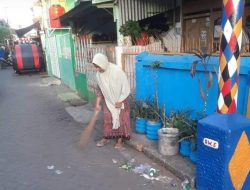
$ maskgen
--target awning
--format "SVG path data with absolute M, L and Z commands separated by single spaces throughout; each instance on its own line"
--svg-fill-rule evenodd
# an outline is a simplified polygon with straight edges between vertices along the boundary
M 92 6 L 92 5 L 91 1 L 87 1 L 85 2 L 81 2 L 76 6 L 74 8 L 67 12 L 63 15 L 60 18 L 60 20 L 61 24 L 65 25 L 69 25 L 69 23 L 72 19 L 74 20 L 78 18 L 80 18 L 78 17 L 84 13 L 82 12 L 86 12 L 86 10 Z
M 113 32 L 114 28 L 115 28 L 115 24 L 113 20 L 113 13 L 112 9 L 106 9 L 98 8 L 91 3 L 91 1 L 83 1 L 85 2 L 80 2 L 77 6 L 60 17 L 61 24 L 64 26 L 69 26 L 72 22 L 77 29 L 81 32 L 89 33 L 94 32 L 101 32 L 108 33 Z
M 140 25 L 140 26 L 144 27 L 147 26 L 148 28 L 149 29 L 154 30 L 158 30 L 162 32 L 167 31 L 169 28 L 169 24 L 172 25 L 173 25 L 172 20 L 169 20 L 169 16 L 168 16 L 167 12 L 163 12 L 150 17 L 148 17 L 144 19 L 138 21 Z
M 39 28 L 40 26 L 39 22 L 37 22 L 27 27 L 15 30 L 16 33 L 19 38 L 23 36 L 23 35 L 27 33 L 31 30 L 35 28 Z

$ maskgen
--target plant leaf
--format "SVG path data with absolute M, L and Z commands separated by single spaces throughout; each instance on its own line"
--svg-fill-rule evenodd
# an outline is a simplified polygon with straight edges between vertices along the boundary
M 211 72 L 209 72 L 209 80 L 207 82 L 207 89 L 208 89 L 212 86 L 213 76 Z
M 205 97 L 204 92 L 201 81 L 199 78 L 199 86 L 200 94 L 202 98 L 203 101 L 205 101 Z
M 219 77 L 217 69 L 214 67 L 214 70 L 217 76 L 217 79 Z
M 201 52 L 197 50 L 196 49 L 193 53 L 198 57 L 201 59 L 203 59 Z
M 196 73 L 196 69 L 198 62 L 197 60 L 193 62 L 191 66 L 190 72 L 192 79 L 194 77 Z
M 201 50 L 200 50 L 203 55 L 209 54 L 208 53 L 208 48 L 206 47 L 202 47 Z

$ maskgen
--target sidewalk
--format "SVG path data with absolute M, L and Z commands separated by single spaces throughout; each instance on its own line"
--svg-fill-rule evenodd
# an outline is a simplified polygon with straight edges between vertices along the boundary
M 195 166 L 191 161 L 184 157 L 178 154 L 179 155 L 173 156 L 164 156 L 158 153 L 157 141 L 153 141 L 146 138 L 147 137 L 143 134 L 138 134 L 132 131 L 132 135 L 131 140 L 126 142 L 126 144 L 135 149 L 142 152 L 148 157 L 159 163 L 178 177 L 183 180 L 188 179 L 192 187 L 196 186 L 195 185 Z M 134 125 L 132 125 L 132 129 L 134 129 Z
M 168 170 L 181 179 L 181 180 L 188 179 L 192 187 L 196 186 L 195 185 L 195 165 L 189 160 L 180 155 L 172 156 L 164 156 L 158 153 L 157 141 L 148 140 L 145 135 L 136 133 L 134 129 L 134 122 L 132 119 L 132 130 L 131 139 L 125 143 L 132 148 L 143 153 L 148 157 L 157 162 L 163 166 Z M 92 107 L 93 106 L 89 104 L 72 90 L 68 89 L 68 91 L 58 94 L 58 98 L 65 103 L 70 107 L 66 107 L 66 111 L 78 122 L 87 124 L 91 118 L 93 113 Z M 42 79 L 42 83 L 45 85 L 56 85 L 60 86 L 61 84 L 56 79 L 52 77 L 45 78 L 47 79 Z M 100 120 L 102 116 L 100 113 L 98 120 Z M 101 133 L 101 130 L 97 131 Z

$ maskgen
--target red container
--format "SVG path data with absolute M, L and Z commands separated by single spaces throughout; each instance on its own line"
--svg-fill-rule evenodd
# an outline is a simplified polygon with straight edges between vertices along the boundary
M 63 15 L 65 13 L 65 9 L 60 5 L 53 5 L 49 8 L 49 12 L 50 24 L 51 28 L 60 28 L 62 27 L 60 21 L 59 17 Z
M 42 50 L 35 44 L 21 44 L 19 45 L 15 45 L 14 54 L 13 69 L 17 72 L 15 73 L 20 73 L 21 71 L 30 70 L 40 71 L 44 70 L 45 67 L 44 62 Z
M 144 32 L 141 32 L 140 37 L 136 39 L 136 45 L 140 45 L 144 46 L 149 44 L 149 37 L 148 33 Z

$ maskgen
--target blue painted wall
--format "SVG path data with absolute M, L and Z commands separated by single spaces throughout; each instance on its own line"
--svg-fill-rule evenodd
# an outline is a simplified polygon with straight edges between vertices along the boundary
M 204 67 L 200 64 L 198 64 L 196 74 L 194 78 L 190 76 L 190 69 L 193 62 L 199 58 L 191 54 L 173 55 L 161 55 L 151 54 L 144 52 L 137 56 L 136 61 L 136 98 L 139 100 L 144 100 L 150 97 L 152 98 L 157 91 L 159 102 L 161 106 L 165 105 L 167 113 L 168 114 L 172 111 L 176 110 L 191 109 L 195 112 L 202 112 L 204 109 L 204 102 L 201 97 L 199 86 L 199 79 L 202 81 L 203 89 L 205 89 L 208 73 L 204 71 Z M 238 112 L 244 115 L 246 114 L 248 89 L 248 73 L 250 69 L 250 57 L 241 57 L 241 61 L 239 87 L 237 109 Z M 212 56 L 208 63 L 208 70 L 212 72 L 213 76 L 213 83 L 208 93 L 207 110 L 206 114 L 210 114 L 216 111 L 218 91 L 218 79 L 215 70 L 218 71 L 219 65 L 219 56 Z M 159 68 L 153 70 L 150 66 L 153 61 L 159 61 L 162 63 Z

